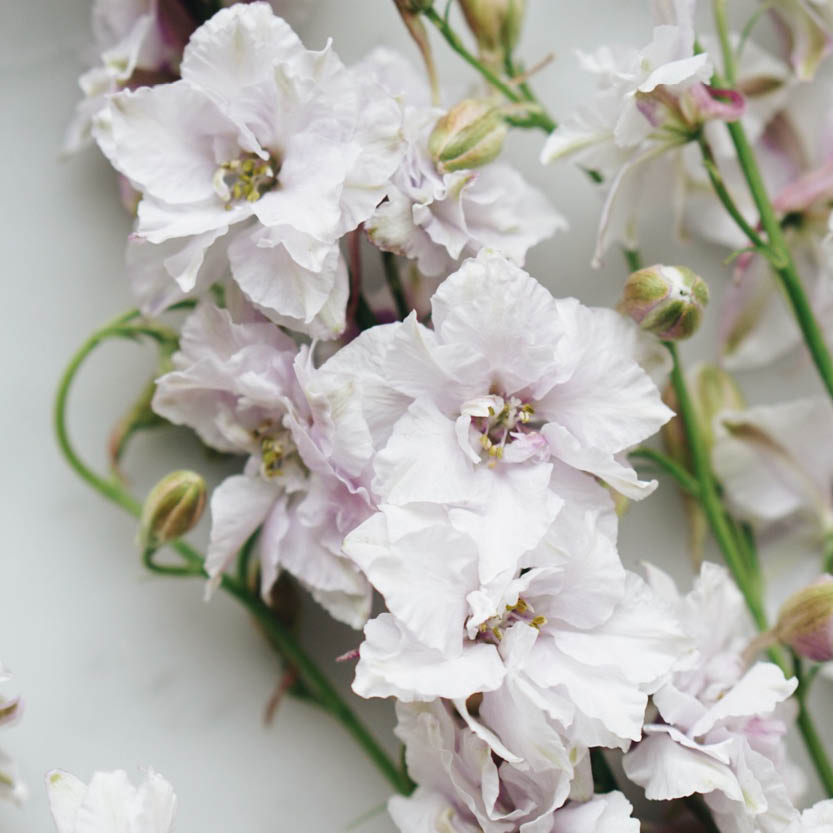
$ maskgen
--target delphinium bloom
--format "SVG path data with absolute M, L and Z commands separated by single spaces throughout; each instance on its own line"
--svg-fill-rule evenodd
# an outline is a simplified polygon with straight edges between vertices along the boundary
M 159 833 L 169 833 L 173 828 L 177 800 L 170 784 L 161 775 L 148 768 L 138 788 L 133 786 L 125 771 L 95 772 L 88 785 L 70 773 L 57 770 L 50 772 L 46 779 L 50 807 L 58 833 Z
M 375 503 L 404 505 L 418 501 L 448 505 L 457 525 L 466 529 L 492 559 L 521 542 L 527 549 L 538 542 L 565 501 L 561 492 L 574 489 L 574 474 L 581 472 L 598 477 L 617 491 L 637 499 L 650 493 L 657 483 L 640 481 L 623 453 L 655 432 L 673 413 L 661 403 L 655 384 L 621 345 L 632 344 L 632 323 L 610 310 L 586 308 L 573 299 L 558 300 L 526 273 L 500 255 L 485 250 L 444 281 L 432 299 L 432 330 L 419 323 L 413 313 L 404 322 L 372 328 L 343 348 L 302 382 L 313 407 L 330 415 L 318 438 L 334 466 L 371 494 Z
M 396 796 L 390 799 L 388 809 L 401 833 L 433 833 L 440 830 L 449 833 L 551 833 L 637 833 L 640 824 L 631 815 L 631 806 L 620 792 L 594 796 L 588 768 L 582 785 L 573 784 L 571 798 L 579 799 L 565 804 L 570 785 L 568 772 L 555 769 L 537 770 L 524 769 L 495 755 L 484 740 L 473 733 L 446 702 L 435 701 L 431 703 L 397 704 L 399 722 L 395 733 L 404 742 L 408 772 L 418 785 L 411 797 Z
M 234 308 L 241 320 L 235 321 L 231 312 L 203 300 L 183 326 L 180 351 L 173 357 L 174 370 L 158 379 L 153 408 L 172 422 L 192 426 L 206 444 L 223 452 L 251 455 L 242 474 L 229 477 L 215 489 L 211 499 L 211 528 L 206 567 L 215 584 L 248 539 L 262 526 L 255 548 L 260 558 L 261 592 L 267 597 L 282 568 L 290 571 L 334 617 L 360 628 L 369 613 L 370 587 L 352 563 L 339 552 L 343 536 L 370 513 L 365 499 L 350 493 L 321 456 L 309 453 L 302 444 L 310 412 L 296 378 L 295 363 L 304 361 L 294 341 L 244 302 Z
M 651 184 L 662 188 L 666 196 L 671 182 L 673 203 L 680 203 L 685 179 L 681 149 L 694 139 L 705 123 L 714 119 L 735 120 L 743 110 L 744 100 L 737 94 L 724 101 L 707 85 L 714 67 L 707 53 L 695 53 L 694 3 L 687 0 L 655 4 L 656 22 L 651 42 L 642 49 L 602 47 L 592 54 L 579 54 L 583 68 L 597 76 L 599 88 L 587 105 L 552 133 L 540 154 L 543 164 L 570 157 L 605 182 L 606 193 L 593 260 L 597 264 L 610 244 L 617 241 L 630 248 L 637 247 L 637 208 L 646 202 L 644 189 Z
M 475 255 L 484 247 L 498 251 L 519 265 L 523 265 L 527 251 L 557 230 L 566 228 L 566 223 L 540 191 L 532 186 L 510 165 L 497 161 L 447 172 L 440 170 L 429 149 L 429 137 L 445 110 L 433 104 L 428 84 L 399 54 L 379 48 L 360 65 L 400 101 L 402 108 L 406 152 L 391 180 L 386 199 L 365 225 L 371 241 L 380 248 L 413 259 L 424 276 L 447 275 L 463 258 Z
M 624 757 L 626 775 L 645 789 L 648 799 L 666 800 L 702 793 L 722 831 L 754 831 L 781 833 L 799 817 L 792 803 L 790 776 L 797 773 L 786 757 L 785 736 L 793 714 L 787 702 L 798 684 L 794 678 L 787 679 L 775 663 L 759 662 L 749 665 L 743 655 L 755 633 L 742 596 L 724 568 L 705 562 L 691 592 L 682 598 L 667 575 L 652 567 L 648 573 L 651 586 L 673 604 L 698 650 L 694 663 L 675 672 L 652 696 L 657 718 L 645 725 L 645 738 Z
M 169 82 L 177 78 L 182 54 L 188 39 L 199 23 L 186 0 L 94 0 L 91 13 L 94 42 L 93 47 L 97 63 L 79 78 L 79 85 L 84 95 L 67 130 L 64 147 L 65 152 L 72 153 L 91 143 L 92 118 L 105 106 L 107 96 L 123 89 Z M 277 14 L 296 20 L 302 16 L 303 6 L 309 6 L 313 0 L 271 0 L 271 4 Z M 225 0 L 222 5 L 233 4 Z
M 193 34 L 183 54 L 178 82 L 114 94 L 96 117 L 95 138 L 111 162 L 142 194 L 127 264 L 142 287 L 143 311 L 153 314 L 177 297 L 200 292 L 231 270 L 231 276 L 250 302 L 274 322 L 318 337 L 333 338 L 344 329 L 348 274 L 337 241 L 373 214 L 402 155 L 400 106 L 366 73 L 345 68 L 328 43 L 320 53 L 307 50 L 286 22 L 275 16 L 267 3 L 250 3 L 221 10 Z M 174 280 L 178 292 L 172 297 L 168 286 Z
M 526 760 L 532 767 L 541 762 L 539 709 L 552 719 L 547 757 L 567 768 L 572 746 L 622 746 L 639 737 L 648 694 L 685 652 L 687 642 L 670 613 L 639 578 L 621 568 L 614 542 L 599 529 L 597 514 L 576 512 L 569 518 L 559 517 L 539 545 L 524 554 L 520 546 L 505 551 L 501 565 L 481 553 L 472 537 L 456 528 L 448 510 L 420 503 L 402 508 L 386 506 L 347 537 L 344 547 L 384 598 L 388 610 L 367 624 L 353 689 L 363 696 L 394 696 L 403 701 L 451 698 L 472 726 L 481 727 L 508 760 Z M 474 694 L 483 695 L 476 718 L 467 711 L 466 700 Z

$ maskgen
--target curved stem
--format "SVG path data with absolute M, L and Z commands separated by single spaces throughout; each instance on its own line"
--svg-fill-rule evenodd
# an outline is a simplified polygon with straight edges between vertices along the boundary
M 243 604 L 263 628 L 285 662 L 297 670 L 302 681 L 328 711 L 341 722 L 395 789 L 408 795 L 413 789 L 413 783 L 382 748 L 352 711 L 315 663 L 286 628 L 277 621 L 263 601 L 236 578 L 223 576 L 221 587 Z M 91 335 L 71 359 L 59 382 L 54 409 L 54 425 L 60 449 L 69 464 L 82 479 L 106 498 L 120 506 L 137 519 L 141 513 L 141 503 L 126 491 L 121 484 L 101 477 L 82 460 L 75 450 L 68 433 L 66 415 L 68 396 L 75 376 L 86 358 L 105 340 L 116 337 L 133 337 L 140 332 L 152 335 L 149 327 L 130 327 L 126 325 L 139 316 L 138 310 L 132 310 Z M 143 551 L 143 561 L 147 567 L 157 573 L 180 576 L 205 576 L 204 560 L 198 552 L 183 541 L 169 543 L 183 558 L 186 566 L 178 567 L 155 564 L 152 550 Z
M 698 140 L 707 174 L 717 196 L 735 222 L 757 249 L 767 256 L 769 255 L 769 248 L 767 244 L 758 234 L 746 220 L 738 208 L 726 186 L 718 167 L 711 147 L 703 133 Z
M 202 565 L 192 564 L 189 563 L 185 566 L 177 566 L 173 565 L 159 564 L 154 560 L 154 556 L 157 551 L 156 547 L 145 547 L 142 553 L 142 562 L 149 571 L 162 575 L 181 577 L 199 576 L 205 578 L 207 575 Z
M 539 128 L 548 133 L 552 132 L 557 125 L 537 100 L 531 100 L 517 91 L 509 84 L 502 79 L 468 50 L 445 18 L 439 15 L 435 9 L 430 7 L 423 12 L 426 17 L 437 29 L 452 49 L 458 54 L 471 66 L 493 87 L 499 91 L 510 101 L 517 103 L 525 102 L 534 108 L 525 119 L 513 120 L 513 124 L 518 126 Z

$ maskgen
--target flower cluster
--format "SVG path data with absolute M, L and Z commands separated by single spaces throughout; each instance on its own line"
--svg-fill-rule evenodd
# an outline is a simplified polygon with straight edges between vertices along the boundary
M 346 722 L 400 791 L 388 805 L 400 833 L 638 833 L 641 824 L 613 771 L 671 809 L 662 824 L 701 825 L 727 833 L 816 833 L 832 829 L 833 801 L 801 811 L 797 802 L 806 780 L 787 754 L 786 735 L 798 725 L 831 796 L 833 777 L 807 711 L 807 689 L 816 674 L 806 663 L 833 659 L 833 557 L 833 405 L 818 397 L 748 408 L 728 370 L 706 365 L 686 375 L 675 342 L 693 335 L 707 312 L 709 288 L 690 268 L 661 263 L 640 269 L 637 212 L 653 190 L 664 195 L 679 226 L 741 250 L 720 311 L 726 368 L 775 357 L 802 336 L 833 395 L 833 361 L 829 356 L 831 157 L 826 126 L 807 118 L 801 89 L 830 49 L 830 16 L 818 1 L 765 4 L 788 42 L 780 58 L 747 41 L 756 19 L 735 39 L 717 2 L 718 38 L 697 35 L 694 0 L 655 0 L 651 40 L 643 49 L 602 47 L 579 58 L 599 86 L 583 109 L 556 128 L 514 54 L 524 10 L 521 0 L 460 0 L 480 54 L 473 54 L 430 0 L 395 0 L 426 64 L 427 78 L 395 52 L 381 47 L 347 67 L 329 43 L 309 50 L 272 2 L 218 3 L 198 21 L 193 4 L 170 0 L 95 4 L 101 64 L 81 79 L 86 97 L 70 132 L 73 147 L 89 132 L 135 198 L 135 224 L 127 244 L 127 273 L 140 309 L 98 335 L 155 338 L 164 361 L 119 436 L 159 422 L 189 427 L 214 452 L 239 458 L 238 468 L 210 491 L 198 473 L 175 471 L 146 500 L 140 537 L 145 564 L 158 572 L 206 577 L 206 598 L 225 590 L 244 603 L 286 661 L 284 691 L 295 687 Z M 501 157 L 511 127 L 546 129 L 541 162 L 572 156 L 606 190 L 593 262 L 619 242 L 632 266 L 617 311 L 554 296 L 523 268 L 529 249 L 568 225 L 546 196 Z M 389 762 L 294 639 L 279 597 L 285 586 L 301 588 L 356 635 L 354 693 L 394 700 L 405 763 Z M 176 804 L 170 784 L 150 769 L 137 790 L 122 772 L 94 774 L 89 786 L 61 771 L 47 776 L 50 803 L 60 833 L 116 828 L 131 833 L 169 833 Z M 634 467 L 639 460 L 675 478 L 685 495 L 699 562 L 707 524 L 727 564 L 702 562 L 686 594 L 658 566 L 650 534 L 645 535 L 643 569 L 625 567 L 617 545 L 621 514 L 659 485 Z M 456 100 L 438 85 L 426 24 L 431 24 L 491 85 Z M 205 559 L 178 539 L 196 524 L 207 501 L 211 523 Z M 182 566 L 154 561 L 158 549 L 177 548 Z M 779 285 L 792 304 L 769 314 Z M 662 430 L 669 454 L 643 445 Z M 816 281 L 809 300 L 797 268 Z

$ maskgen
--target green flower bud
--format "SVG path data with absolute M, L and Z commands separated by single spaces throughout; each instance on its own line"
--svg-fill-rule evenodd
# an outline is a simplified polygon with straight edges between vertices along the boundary
M 206 491 L 205 482 L 201 476 L 191 471 L 181 470 L 170 473 L 159 481 L 149 493 L 143 506 L 140 522 L 140 542 L 144 548 L 156 548 L 185 534 L 197 524 L 205 507 Z
M 812 584 L 788 598 L 782 607 L 774 631 L 777 640 L 791 647 L 798 655 L 817 662 L 833 661 L 833 576 L 825 574 Z
M 707 284 L 689 268 L 681 266 L 656 265 L 633 272 L 626 281 L 621 307 L 640 327 L 666 341 L 682 340 L 691 336 L 699 326 L 703 310 L 710 298 Z
M 525 8 L 525 0 L 459 0 L 462 10 L 469 28 L 476 39 L 481 57 L 490 63 L 499 63 L 505 55 L 511 53 L 519 39 Z
M 445 173 L 479 167 L 492 161 L 500 154 L 508 128 L 500 110 L 489 102 L 476 99 L 466 99 L 460 102 L 438 121 L 429 138 L 428 147 L 439 171 Z

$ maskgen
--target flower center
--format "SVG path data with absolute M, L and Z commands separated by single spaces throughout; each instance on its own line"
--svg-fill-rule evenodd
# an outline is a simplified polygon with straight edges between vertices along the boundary
M 490 405 L 488 409 L 488 416 L 473 417 L 472 424 L 480 435 L 478 442 L 490 459 L 490 465 L 494 465 L 496 461 L 502 459 L 505 447 L 509 444 L 521 433 L 528 429 L 534 410 L 533 406 L 513 396 L 504 402 L 503 406 L 499 411 Z
M 247 153 L 236 159 L 221 163 L 214 174 L 213 183 L 215 192 L 224 201 L 226 210 L 231 210 L 232 206 L 240 201 L 255 202 L 265 193 L 275 187 L 280 167 L 276 159 L 270 156 L 267 161 L 252 153 Z
M 476 640 L 497 644 L 501 641 L 505 630 L 517 622 L 523 622 L 536 629 L 540 629 L 547 621 L 546 616 L 536 615 L 531 605 L 520 597 L 514 605 L 506 605 L 502 614 L 491 617 L 479 625 Z
M 281 428 L 275 430 L 273 426 L 265 426 L 254 431 L 255 440 L 259 441 L 261 462 L 260 469 L 262 476 L 267 479 L 272 479 L 282 476 L 287 465 L 302 465 L 294 442 L 289 431 Z

